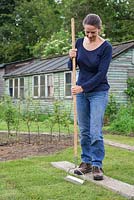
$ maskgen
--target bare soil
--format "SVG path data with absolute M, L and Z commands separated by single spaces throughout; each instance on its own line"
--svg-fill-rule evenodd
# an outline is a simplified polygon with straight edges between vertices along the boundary
M 7 133 L 1 132 L 0 135 L 0 161 L 4 161 L 11 160 L 19 159 L 29 157 L 35 156 L 46 155 L 61 151 L 62 150 L 68 147 L 73 146 L 73 136 L 71 135 L 63 135 L 59 137 L 60 136 L 54 135 L 52 136 L 48 134 L 31 134 L 29 140 L 29 135 L 27 134 L 21 134 L 17 135 L 13 134 L 9 136 L 8 137 Z

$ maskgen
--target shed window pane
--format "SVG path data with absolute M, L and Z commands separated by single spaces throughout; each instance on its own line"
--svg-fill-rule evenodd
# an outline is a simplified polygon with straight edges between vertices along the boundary
M 71 73 L 66 73 L 66 83 L 69 84 L 71 83 Z
M 18 79 L 15 79 L 15 87 L 18 87 Z
M 34 93 L 34 97 L 38 97 L 39 96 L 38 93 L 38 85 L 39 87 L 38 82 L 39 82 L 38 78 L 39 80 L 38 76 L 34 76 L 34 90 L 33 88 Z
M 69 72 L 70 73 L 65 73 L 65 96 L 71 96 L 71 73 Z
M 24 85 L 24 78 L 20 78 L 20 86 L 23 87 Z
M 65 93 L 66 95 L 64 96 L 71 96 L 71 90 L 70 85 L 66 85 Z
M 24 78 L 20 78 L 20 97 L 23 98 L 24 98 Z
M 18 79 L 15 79 L 14 84 L 14 97 L 17 98 L 18 98 Z
M 34 79 L 34 86 L 38 86 L 38 76 L 35 76 Z
M 40 78 L 40 97 L 45 97 L 45 75 L 41 75 Z
M 53 95 L 53 84 L 52 75 L 47 75 L 47 95 L 48 97 L 52 97 Z
M 9 94 L 12 98 L 13 94 L 13 79 L 10 79 L 9 82 Z
M 34 96 L 36 96 L 37 98 L 38 94 L 38 87 L 34 87 Z

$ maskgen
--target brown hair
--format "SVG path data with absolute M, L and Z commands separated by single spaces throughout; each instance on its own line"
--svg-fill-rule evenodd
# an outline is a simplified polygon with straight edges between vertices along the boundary
M 102 22 L 99 16 L 95 14 L 89 14 L 84 18 L 83 22 L 83 26 L 86 25 L 90 25 L 94 26 L 99 29 L 101 28 Z

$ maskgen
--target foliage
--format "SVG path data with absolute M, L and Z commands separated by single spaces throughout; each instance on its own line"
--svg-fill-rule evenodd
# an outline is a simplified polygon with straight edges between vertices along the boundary
M 106 124 L 112 122 L 112 119 L 113 121 L 117 113 L 118 109 L 118 104 L 116 102 L 115 98 L 113 94 L 110 94 L 109 101 L 106 109 L 105 116 L 105 122 Z
M 36 43 L 31 49 L 32 54 L 33 52 L 34 57 L 38 57 L 37 58 L 42 56 L 43 55 L 43 51 L 46 45 L 47 41 L 45 38 L 41 38 L 41 40 Z
M 0 29 L 0 54 L 1 52 L 0 62 L 9 62 L 17 60 L 21 60 L 25 58 L 28 58 L 32 56 L 31 49 L 35 44 L 37 42 L 41 40 L 41 38 L 45 37 L 46 39 L 49 38 L 54 29 L 54 31 L 56 31 L 60 28 L 59 23 L 61 23 L 61 21 L 57 7 L 57 5 L 55 1 L 45 0 L 40 0 L 38 1 L 34 0 L 30 1 L 26 0 L 20 1 L 16 0 L 12 1 L 8 1 L 2 0 L 1 5 L 0 7 L 2 11 L 2 15 L 0 19 L 0 23 L 2 20 L 2 25 Z M 56 19 L 56 24 L 55 22 Z
M 5 96 L 3 100 L 0 105 L 0 107 L 1 119 L 5 121 L 7 126 L 8 132 L 8 136 L 10 136 L 11 127 L 17 123 L 18 117 L 18 111 L 14 105 L 13 106 L 12 100 L 9 96 Z
M 66 32 L 62 27 L 60 30 L 61 31 L 55 32 L 52 34 L 50 39 L 45 43 L 44 44 L 45 40 L 46 39 L 43 39 L 38 43 L 35 45 L 33 49 L 34 55 L 35 56 L 39 57 L 40 55 L 44 57 L 52 56 L 56 55 L 60 55 L 68 53 L 68 51 L 71 47 L 71 42 L 69 42 L 70 34 L 67 30 Z
M 70 127 L 72 123 L 70 117 L 70 113 L 69 109 L 67 109 L 63 103 L 63 101 L 55 101 L 53 105 L 53 111 L 51 111 L 51 113 L 46 110 L 42 111 L 40 105 L 37 103 L 33 103 L 32 99 L 28 96 L 24 105 L 23 104 L 20 99 L 16 102 L 12 102 L 12 99 L 9 97 L 5 97 L 5 99 L 0 101 L 0 116 L 1 124 L 0 129 L 4 128 L 5 129 L 4 121 L 8 126 L 9 133 L 10 135 L 10 131 L 15 129 L 16 131 L 16 137 L 19 130 L 28 132 L 28 139 L 30 144 L 31 138 L 31 131 L 33 132 L 37 132 L 39 137 L 40 132 L 49 132 L 49 130 L 52 136 L 53 132 L 54 131 L 59 133 L 59 140 L 60 138 L 61 130 L 65 133 L 70 133 Z M 31 110 L 31 106 L 35 108 Z
M 15 106 L 16 110 L 15 118 L 14 122 L 13 129 L 15 129 L 16 133 L 16 137 L 20 129 L 20 124 L 22 120 L 21 106 L 21 100 L 20 100 L 14 105 L 12 101 L 11 103 Z
M 52 136 L 53 129 L 56 124 L 58 125 L 59 139 L 60 141 L 61 132 L 61 128 L 62 126 L 66 128 L 67 128 L 69 134 L 70 132 L 70 131 L 69 127 L 71 123 L 70 114 L 71 113 L 67 111 L 63 102 L 61 101 L 56 100 L 53 105 L 53 110 L 50 116 L 47 121 L 47 126 L 48 124 L 50 128 L 50 132 Z
M 133 13 L 134 1 L 132 0 L 103 0 L 99 0 L 93 1 L 95 0 L 90 0 L 89 4 L 89 0 L 83 0 L 79 2 L 80 1 L 74 0 L 67 0 L 69 1 L 63 0 L 63 3 L 62 8 L 65 12 L 64 13 L 64 23 L 67 28 L 70 28 L 70 17 L 74 17 L 76 21 L 76 32 L 82 31 L 83 27 L 82 26 L 82 21 L 85 16 L 89 13 L 94 13 L 99 14 L 101 18 L 103 23 L 105 26 L 105 34 L 106 38 L 110 38 L 112 42 L 118 42 L 126 40 L 130 40 L 133 39 L 134 32 L 133 27 L 133 23 L 134 17 Z
M 86 14 L 91 13 L 95 13 L 99 15 L 102 19 L 104 26 L 104 32 L 105 38 L 109 39 L 113 42 L 118 42 L 126 40 L 132 40 L 134 34 L 133 23 L 134 17 L 133 13 L 134 1 L 132 0 L 95 0 L 81 0 L 80 2 L 76 0 L 64 0 L 60 1 L 48 0 L 25 0 L 21 1 L 17 0 L 1 0 L 0 5 L 0 14 L 1 12 L 0 21 L 1 26 L 0 29 L 0 63 L 5 62 L 9 62 L 13 61 L 20 60 L 31 57 L 36 56 L 36 57 L 44 55 L 44 56 L 62 54 L 68 52 L 68 47 L 70 43 L 66 30 L 70 33 L 70 21 L 71 17 L 75 17 L 76 33 L 83 32 L 82 21 Z M 56 36 L 58 39 L 58 41 L 53 37 L 51 36 Z M 61 31 L 62 37 L 60 38 L 60 33 Z
M 128 78 L 127 83 L 127 89 L 125 91 L 126 95 L 127 94 L 130 101 L 132 104 L 134 101 L 134 78 Z
M 118 134 L 130 135 L 134 133 L 134 104 L 130 104 L 126 106 L 124 105 L 125 106 L 120 106 L 120 108 L 117 113 L 115 118 L 110 125 L 110 131 L 111 131 Z
M 44 114 L 46 113 L 42 113 L 40 112 L 38 116 L 38 120 L 39 122 L 43 122 L 49 118 L 49 117 L 48 113 Z
M 44 57 L 50 57 L 56 55 L 62 55 L 67 54 L 69 50 L 71 47 L 71 33 L 70 35 L 69 31 L 64 30 L 64 28 L 61 28 L 58 32 L 54 32 L 49 40 L 46 41 L 45 38 L 42 38 L 41 41 L 36 43 L 36 45 L 30 50 L 32 51 L 34 56 L 37 57 L 43 56 Z M 79 32 L 77 33 L 77 37 L 76 39 L 80 37 L 83 37 L 83 32 Z
M 26 122 L 27 128 L 29 139 L 29 145 L 31 141 L 31 136 L 30 138 L 31 134 L 31 124 L 33 120 L 34 122 L 34 114 L 30 109 L 30 105 L 32 101 L 33 100 L 29 97 L 27 97 L 26 102 L 26 106 L 23 110 L 22 115 L 24 121 Z

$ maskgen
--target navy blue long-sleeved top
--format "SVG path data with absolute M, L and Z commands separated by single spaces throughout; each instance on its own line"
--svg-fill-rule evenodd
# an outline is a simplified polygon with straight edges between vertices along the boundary
M 109 86 L 107 78 L 107 73 L 112 57 L 112 47 L 110 43 L 106 41 L 103 42 L 99 47 L 94 50 L 92 50 L 90 51 L 84 48 L 83 43 L 84 38 L 81 38 L 76 41 L 76 45 L 75 45 L 77 49 L 76 64 L 78 65 L 79 69 L 79 74 L 78 79 L 76 84 L 82 87 L 84 92 L 104 91 L 109 89 L 110 86 Z M 71 71 L 72 69 L 72 61 L 73 60 L 69 59 L 68 66 L 70 69 Z

